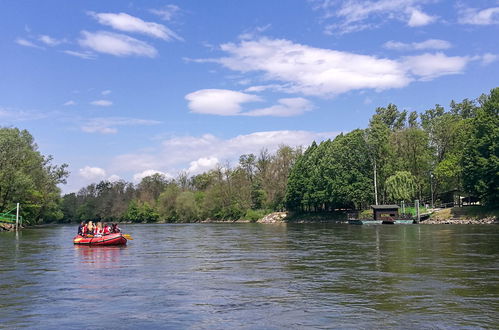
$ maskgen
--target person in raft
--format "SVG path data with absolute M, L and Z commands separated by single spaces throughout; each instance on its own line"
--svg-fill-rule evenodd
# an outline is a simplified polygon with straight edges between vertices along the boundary
M 97 224 L 94 230 L 94 237 L 102 237 L 103 231 L 102 227 L 102 223 L 101 222 L 97 222 Z
M 85 221 L 82 221 L 79 226 L 78 229 L 78 235 L 83 236 L 84 234 L 85 229 L 86 225 Z
M 117 223 L 113 223 L 112 225 L 111 232 L 114 233 L 121 233 L 121 229 L 118 227 Z
M 94 233 L 95 227 L 92 221 L 88 221 L 86 228 L 86 231 L 83 233 L 86 235 L 93 235 Z
M 111 233 L 111 228 L 108 224 L 104 223 L 103 228 L 103 235 L 107 235 Z

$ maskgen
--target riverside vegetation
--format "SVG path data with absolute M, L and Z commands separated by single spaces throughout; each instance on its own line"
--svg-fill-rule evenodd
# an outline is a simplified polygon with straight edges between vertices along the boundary
M 459 103 L 452 101 L 448 110 L 439 105 L 421 112 L 401 110 L 394 104 L 377 108 L 366 129 L 357 129 L 320 143 L 314 142 L 305 149 L 282 145 L 274 154 L 262 149 L 258 155 L 250 154 L 242 155 L 237 165 L 224 164 L 204 173 L 191 176 L 184 172 L 174 179 L 168 179 L 158 174 L 147 177 L 137 184 L 124 181 L 93 183 L 75 193 L 67 194 L 61 197 L 57 184 L 64 183 L 67 176 L 66 165 L 57 166 L 51 165 L 52 158 L 40 155 L 29 132 L 11 128 L 0 128 L 0 213 L 22 200 L 24 216 L 32 223 L 55 221 L 66 222 L 85 220 L 148 222 L 192 222 L 206 220 L 234 220 L 243 219 L 254 221 L 273 211 L 287 210 L 297 213 L 333 213 L 340 209 L 365 209 L 376 201 L 380 203 L 393 203 L 418 199 L 423 202 L 438 201 L 447 192 L 458 192 L 465 196 L 475 196 L 484 207 L 495 209 L 499 203 L 499 87 L 473 100 L 466 99 Z

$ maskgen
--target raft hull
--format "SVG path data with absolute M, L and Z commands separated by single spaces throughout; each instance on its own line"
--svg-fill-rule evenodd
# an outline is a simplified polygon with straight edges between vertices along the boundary
M 99 246 L 122 245 L 126 245 L 127 240 L 120 232 L 115 234 L 111 234 L 100 237 L 85 237 L 78 235 L 74 237 L 73 242 L 74 244 L 83 245 Z

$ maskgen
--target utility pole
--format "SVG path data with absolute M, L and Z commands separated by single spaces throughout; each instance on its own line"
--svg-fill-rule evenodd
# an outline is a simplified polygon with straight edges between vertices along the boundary
M 377 186 L 377 172 L 376 161 L 374 158 L 374 189 L 375 201 L 375 205 L 378 205 Z
M 19 208 L 20 204 L 18 203 L 17 202 L 16 213 L 16 232 L 19 228 Z
M 434 207 L 434 203 L 433 186 L 433 173 L 430 173 L 430 180 L 431 196 L 431 206 L 433 210 Z

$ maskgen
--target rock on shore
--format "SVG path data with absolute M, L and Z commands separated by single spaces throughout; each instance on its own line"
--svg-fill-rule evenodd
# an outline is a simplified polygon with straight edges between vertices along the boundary
M 284 223 L 287 216 L 288 215 L 287 212 L 273 212 L 258 220 L 257 223 Z
M 0 231 L 14 231 L 15 229 L 15 225 L 12 224 L 0 223 Z
M 495 217 L 488 217 L 490 218 L 478 219 L 447 219 L 435 218 L 426 220 L 421 222 L 421 224 L 498 224 L 499 222 Z

